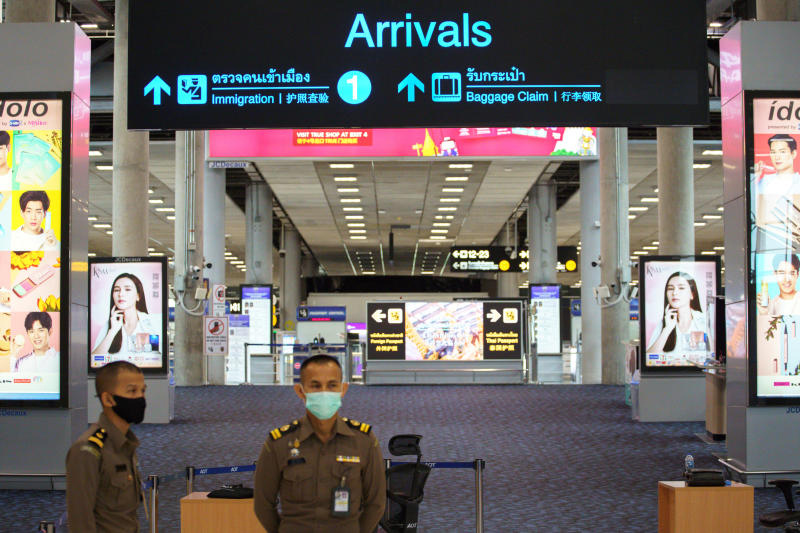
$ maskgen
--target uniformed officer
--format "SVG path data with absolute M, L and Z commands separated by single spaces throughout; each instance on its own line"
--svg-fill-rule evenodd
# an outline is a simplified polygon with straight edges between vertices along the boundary
M 97 423 L 91 425 L 69 449 L 66 460 L 67 484 L 67 506 L 69 531 L 79 533 L 138 533 L 137 507 L 142 498 L 141 481 L 136 454 L 139 441 L 130 429 L 130 424 L 143 422 L 145 408 L 145 381 L 141 370 L 131 363 L 119 361 L 105 365 L 97 371 L 95 385 L 103 410 Z
M 316 355 L 305 360 L 301 367 L 301 383 L 294 386 L 296 394 L 306 403 L 305 417 L 271 431 L 261 450 L 255 475 L 254 501 L 255 513 L 268 533 L 372 533 L 377 526 L 386 504 L 386 478 L 380 446 L 369 425 L 337 416 L 348 384 L 342 382 L 342 371 L 337 359 L 328 355 Z M 281 503 L 281 514 L 276 509 L 278 496 Z

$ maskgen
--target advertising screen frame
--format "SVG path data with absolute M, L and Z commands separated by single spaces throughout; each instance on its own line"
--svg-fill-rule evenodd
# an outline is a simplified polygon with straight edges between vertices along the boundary
M 169 374 L 169 354 L 170 348 L 168 334 L 168 304 L 169 296 L 167 292 L 167 257 L 151 257 L 145 256 L 143 257 L 90 257 L 88 263 L 88 273 L 94 264 L 127 264 L 158 263 L 161 267 L 161 277 L 163 285 L 161 300 L 162 326 L 161 338 L 162 354 L 161 368 L 139 367 L 146 376 Z M 92 280 L 90 274 L 88 282 L 89 297 L 88 314 L 87 357 L 86 362 L 89 374 L 93 375 L 98 371 L 91 366 L 91 352 L 92 340 L 91 336 L 92 312 L 91 300 Z
M 682 261 L 714 263 L 716 281 L 715 286 L 715 297 L 711 302 L 707 302 L 707 306 L 713 305 L 715 309 L 715 322 L 713 330 L 715 338 L 713 346 L 715 357 L 718 357 L 718 348 L 720 340 L 716 338 L 717 332 L 716 323 L 722 318 L 716 315 L 716 299 L 721 292 L 721 258 L 717 255 L 660 255 L 656 256 L 642 256 L 639 261 L 639 324 L 640 338 L 639 363 L 642 374 L 681 375 L 696 375 L 702 372 L 702 368 L 691 366 L 646 366 L 647 352 L 647 316 L 646 279 L 644 275 L 644 269 L 648 263 L 659 262 L 678 262 Z
M 758 396 L 757 374 L 758 362 L 757 329 L 757 294 L 755 252 L 753 241 L 755 216 L 751 193 L 751 177 L 754 173 L 755 161 L 755 148 L 754 101 L 760 99 L 800 99 L 800 91 L 752 90 L 744 92 L 744 143 L 745 147 L 744 176 L 745 219 L 747 223 L 745 243 L 744 268 L 746 279 L 747 303 L 747 351 L 748 373 L 748 406 L 775 406 L 800 405 L 800 391 L 793 397 L 776 397 Z M 800 130 L 795 134 L 800 137 Z
M 562 297 L 562 285 L 559 283 L 534 283 L 529 285 L 528 291 L 529 309 L 527 321 L 529 322 L 528 328 L 529 334 L 529 341 L 532 345 L 535 341 L 532 321 L 534 317 L 532 292 L 534 288 L 547 287 L 554 287 L 558 288 L 559 294 L 558 300 L 559 304 L 557 315 L 558 341 L 558 351 L 554 352 L 547 352 L 541 351 L 537 342 L 536 354 L 545 356 L 552 355 L 554 356 L 562 354 L 561 346 L 562 338 L 561 323 L 560 304 Z
M 71 210 L 71 190 L 72 176 L 71 172 L 72 128 L 72 96 L 70 92 L 47 91 L 43 92 L 1 92 L 0 97 L 4 100 L 59 100 L 62 106 L 61 121 L 62 142 L 61 165 L 61 244 L 60 257 L 62 261 L 60 276 L 60 296 L 62 300 L 62 308 L 68 311 L 59 311 L 60 366 L 59 373 L 59 400 L 23 399 L 0 399 L 0 408 L 16 407 L 35 408 L 66 408 L 69 404 L 69 376 L 71 343 L 70 345 L 71 317 L 69 310 L 71 303 L 71 292 L 70 279 L 71 271 L 70 244 Z
M 240 314 L 250 314 L 248 313 L 244 313 L 244 301 L 249 298 L 244 298 L 245 288 L 258 288 L 269 287 L 270 293 L 269 302 L 270 300 L 268 319 L 269 332 L 268 336 L 268 340 L 266 344 L 272 345 L 274 338 L 273 334 L 275 327 L 274 321 L 275 315 L 274 311 L 275 299 L 275 289 L 273 284 L 244 283 L 239 285 L 240 293 L 240 300 L 241 305 Z M 250 328 L 253 327 L 251 322 Z

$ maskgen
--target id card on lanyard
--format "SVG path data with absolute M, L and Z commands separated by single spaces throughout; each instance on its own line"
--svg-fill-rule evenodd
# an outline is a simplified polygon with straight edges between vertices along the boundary
M 346 476 L 342 476 L 339 486 L 335 487 L 332 493 L 332 500 L 331 515 L 334 517 L 346 517 L 350 515 L 350 489 L 346 487 L 345 483 L 346 481 Z

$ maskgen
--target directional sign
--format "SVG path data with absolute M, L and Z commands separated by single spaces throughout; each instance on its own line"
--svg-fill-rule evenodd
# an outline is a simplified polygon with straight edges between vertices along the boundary
M 502 316 L 502 315 L 498 310 L 493 308 L 490 312 L 486 314 L 486 318 L 490 320 L 489 321 L 493 323 L 498 321 Z
M 518 301 L 487 301 L 482 303 L 485 318 L 483 322 L 484 340 L 484 359 L 519 359 L 521 355 L 522 323 L 522 303 Z
M 369 302 L 367 306 L 367 359 L 400 360 L 405 359 L 405 307 L 403 302 Z
M 523 272 L 528 270 L 528 250 L 519 250 L 516 257 L 512 257 L 513 251 L 507 252 L 505 247 L 499 246 L 457 246 L 451 248 L 451 272 Z
M 385 312 L 381 309 L 377 309 L 371 316 L 374 321 L 378 323 L 382 323 L 386 316 Z
M 242 0 L 225 4 L 225 26 L 236 30 L 211 40 L 207 30 L 220 27 L 219 0 L 172 0 L 165 2 L 139 0 L 129 4 L 128 128 L 133 129 L 181 129 L 359 127 L 564 126 L 695 125 L 708 124 L 708 106 L 705 2 L 697 0 L 572 0 L 563 3 L 550 0 L 486 0 L 380 2 L 360 0 L 285 2 Z

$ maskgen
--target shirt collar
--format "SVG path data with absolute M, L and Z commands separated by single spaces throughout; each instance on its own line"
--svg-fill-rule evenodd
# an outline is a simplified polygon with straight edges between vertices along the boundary
M 309 418 L 307 413 L 300 420 L 300 427 L 298 431 L 297 439 L 302 442 L 313 434 L 314 434 L 314 429 Z M 337 419 L 334 428 L 334 433 L 350 437 L 354 435 L 354 432 L 342 418 L 336 414 Z
M 122 449 L 127 442 L 134 450 L 139 444 L 139 440 L 129 428 L 127 433 L 123 434 L 104 413 L 101 413 L 98 421 L 98 425 L 107 431 L 110 439 L 116 449 Z

